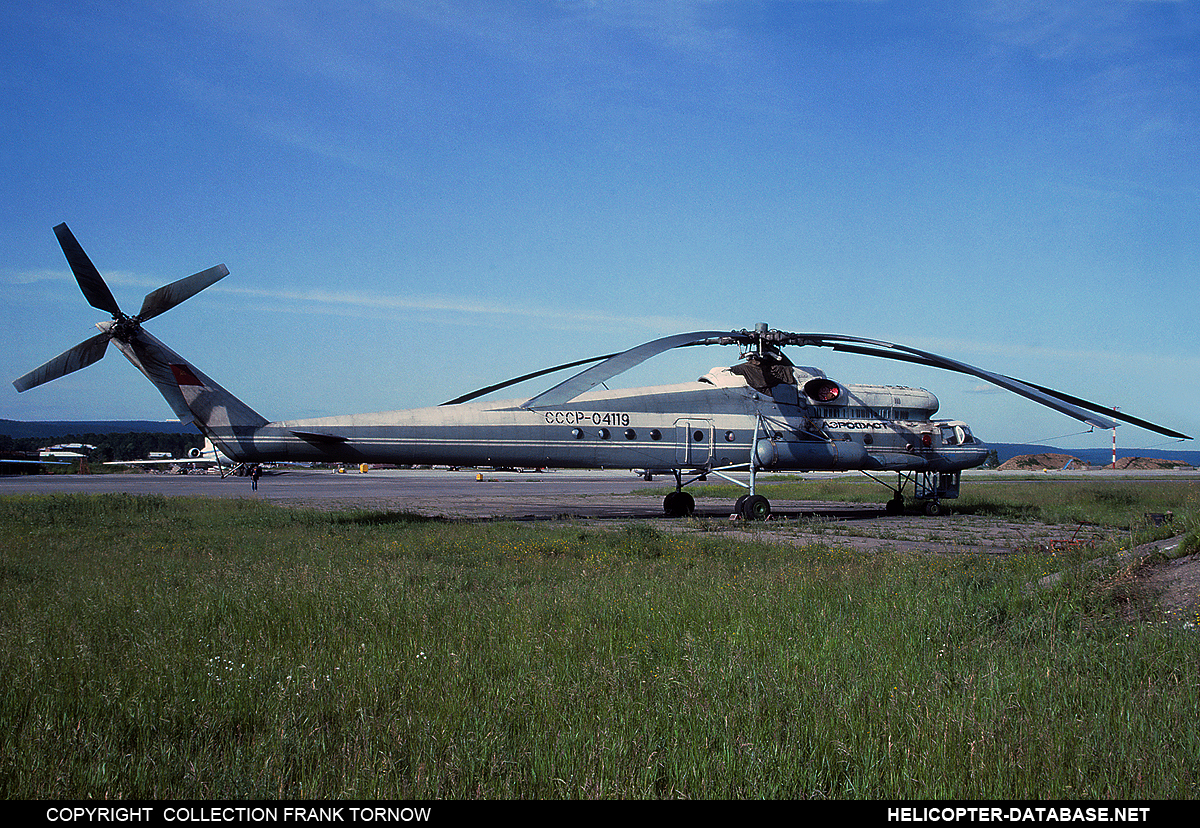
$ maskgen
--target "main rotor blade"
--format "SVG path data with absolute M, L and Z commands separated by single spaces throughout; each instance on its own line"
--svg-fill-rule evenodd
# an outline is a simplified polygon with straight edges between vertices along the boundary
M 16 380 L 12 383 L 19 393 L 90 365 L 103 357 L 111 337 L 106 331 L 77 345 Z
M 53 228 L 78 283 L 89 304 L 96 308 L 111 313 L 115 318 L 121 314 L 118 304 L 101 276 L 65 223 Z
M 562 370 L 610 358 L 617 354 L 608 354 L 567 363 L 517 377 L 471 392 L 441 404 L 442 406 L 464 403 L 498 390 L 532 379 Z
M 1119 411 L 1115 411 L 1095 403 L 1038 385 L 1031 383 L 1027 383 L 1028 385 L 1053 396 L 1081 407 L 1108 414 L 1110 416 L 1148 430 L 1179 439 L 1192 440 L 1190 436 Z
M 154 317 L 177 305 L 228 275 L 229 271 L 223 263 L 166 285 L 146 295 L 137 317 L 142 322 Z
M 526 401 L 520 407 L 530 409 L 565 404 L 597 385 L 667 350 L 699 344 L 717 337 L 729 336 L 729 332 L 708 331 L 673 335 L 649 342 L 617 354 Z
M 1098 417 L 1053 395 L 1044 392 L 1024 382 L 938 355 L 890 343 L 883 343 L 886 347 L 916 357 L 925 364 L 943 369 L 974 376 L 1032 400 L 1093 426 L 1106 429 L 1115 426 L 1114 421 L 1106 417 Z M 892 356 L 885 350 L 875 354 L 887 358 Z M 832 346 L 836 350 L 840 349 L 836 346 Z
M 855 353 L 924 365 L 974 376 L 1058 411 L 1095 427 L 1107 429 L 1116 425 L 1113 418 L 1177 439 L 1192 439 L 1188 435 L 1150 422 L 1074 396 L 1016 378 L 998 374 L 938 355 L 897 344 L 854 337 L 816 334 L 788 334 L 795 339 L 788 344 L 828 347 L 836 351 Z

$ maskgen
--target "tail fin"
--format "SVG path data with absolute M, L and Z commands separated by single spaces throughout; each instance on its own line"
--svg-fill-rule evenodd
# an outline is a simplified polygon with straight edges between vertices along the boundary
M 194 422 L 205 435 L 221 443 L 228 439 L 268 424 L 267 420 L 160 341 L 142 330 L 138 336 L 127 341 L 113 340 L 116 346 L 156 387 L 182 422 Z

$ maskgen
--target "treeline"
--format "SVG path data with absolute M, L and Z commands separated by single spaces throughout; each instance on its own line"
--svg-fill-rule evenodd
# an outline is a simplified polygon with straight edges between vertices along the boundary
M 35 451 L 49 446 L 76 443 L 95 446 L 94 450 L 88 453 L 89 462 L 146 459 L 151 452 L 169 452 L 173 458 L 184 458 L 190 449 L 203 447 L 203 437 L 198 434 L 178 434 L 158 432 L 98 433 L 71 434 L 51 437 L 23 437 L 17 438 L 0 435 L 0 451 L 11 452 Z

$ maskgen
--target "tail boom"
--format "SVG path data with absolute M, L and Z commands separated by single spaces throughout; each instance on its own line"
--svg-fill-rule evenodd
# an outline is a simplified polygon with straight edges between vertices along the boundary
M 252 456 L 251 433 L 269 423 L 266 419 L 163 343 L 143 330 L 137 336 L 126 341 L 114 339 L 113 343 L 129 361 L 153 383 L 181 421 L 194 423 L 202 433 L 220 447 L 230 458 L 239 459 Z

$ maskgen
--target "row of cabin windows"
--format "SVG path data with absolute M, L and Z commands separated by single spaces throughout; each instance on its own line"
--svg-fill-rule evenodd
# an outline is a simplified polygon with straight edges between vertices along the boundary
M 845 407 L 815 406 L 818 416 L 825 419 L 867 419 L 907 421 L 911 419 L 911 411 L 904 409 L 857 407 L 851 406 Z

